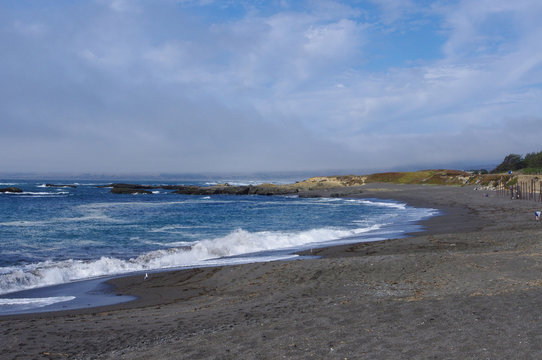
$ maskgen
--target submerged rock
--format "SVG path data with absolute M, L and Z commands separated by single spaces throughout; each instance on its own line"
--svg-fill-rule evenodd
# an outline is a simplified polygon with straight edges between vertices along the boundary
M 152 192 L 147 190 L 142 189 L 126 188 L 118 187 L 114 187 L 111 189 L 111 193 L 118 194 L 152 194 Z
M 293 188 L 288 188 L 270 184 L 239 186 L 233 186 L 225 184 L 226 185 L 205 186 L 207 187 L 195 186 L 188 186 L 180 187 L 173 193 L 188 195 L 286 195 L 298 193 L 298 190 Z
M 46 187 L 50 187 L 67 188 L 74 188 L 78 187 L 76 185 L 66 184 L 50 184 L 49 183 L 45 184 Z
M 96 187 L 101 188 L 115 188 L 134 189 L 156 189 L 161 188 L 161 186 L 149 185 L 134 184 L 122 183 L 111 183 L 113 184 L 105 185 L 100 185 Z
M 0 188 L 0 193 L 4 193 L 8 192 L 13 193 L 20 193 L 24 192 L 19 188 L 15 187 L 9 187 L 5 188 Z

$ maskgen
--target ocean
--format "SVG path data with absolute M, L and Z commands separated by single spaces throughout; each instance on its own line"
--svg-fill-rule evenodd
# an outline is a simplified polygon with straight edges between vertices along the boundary
M 224 195 L 204 196 L 177 195 L 165 190 L 155 190 L 152 194 L 126 195 L 111 194 L 109 188 L 98 187 L 115 181 L 58 180 L 46 181 L 50 183 L 72 185 L 76 187 L 47 187 L 43 181 L 27 180 L 0 180 L 0 188 L 11 186 L 21 188 L 23 193 L 0 193 L 0 314 L 51 310 L 66 308 L 84 293 L 76 283 L 86 281 L 96 285 L 96 280 L 123 274 L 142 273 L 172 269 L 294 259 L 296 251 L 331 245 L 395 238 L 420 229 L 416 222 L 437 214 L 435 209 L 415 208 L 397 202 L 371 199 L 315 198 L 299 198 L 295 196 L 228 196 Z M 208 185 L 227 182 L 227 178 L 217 180 L 160 182 L 132 181 L 141 184 L 167 184 Z M 235 185 L 260 183 L 256 178 L 229 183 Z M 280 178 L 273 183 L 284 183 Z

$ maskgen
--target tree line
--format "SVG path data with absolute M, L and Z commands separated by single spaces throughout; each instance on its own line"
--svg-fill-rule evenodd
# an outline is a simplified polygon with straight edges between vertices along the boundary
M 524 156 L 517 154 L 510 154 L 506 156 L 501 164 L 491 171 L 491 173 L 499 173 L 513 171 L 520 171 L 525 174 L 533 173 L 534 174 L 542 173 L 542 152 L 537 152 L 529 153 Z

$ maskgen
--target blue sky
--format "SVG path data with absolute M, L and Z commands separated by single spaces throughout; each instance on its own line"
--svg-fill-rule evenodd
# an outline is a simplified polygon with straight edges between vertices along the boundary
M 76 1 L 1 1 L 0 6 L 0 152 L 0 172 L 43 172 L 156 173 L 284 171 L 343 169 L 374 170 L 438 167 L 462 163 L 481 164 L 499 162 L 506 154 L 540 151 L 542 114 L 542 3 L 537 0 L 505 0 L 433 1 L 393 0 L 325 1 L 102 0 Z

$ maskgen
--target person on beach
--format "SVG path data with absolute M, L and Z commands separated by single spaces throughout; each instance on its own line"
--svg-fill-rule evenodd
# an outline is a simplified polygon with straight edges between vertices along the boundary
M 535 216 L 535 220 L 538 221 L 540 220 L 541 212 L 542 211 L 536 211 L 534 212 Z

